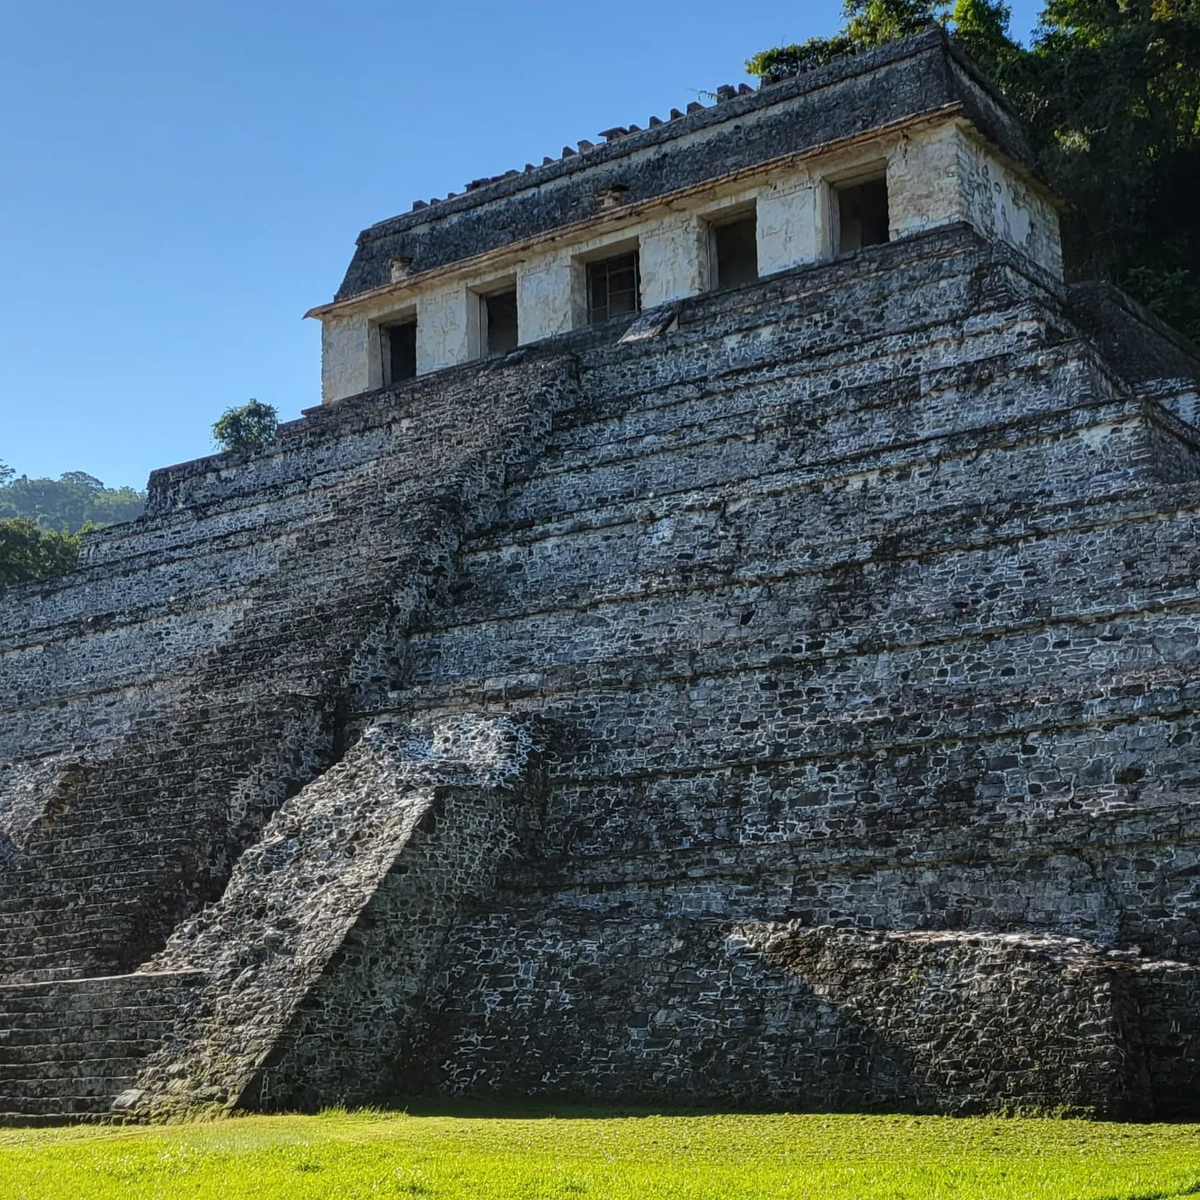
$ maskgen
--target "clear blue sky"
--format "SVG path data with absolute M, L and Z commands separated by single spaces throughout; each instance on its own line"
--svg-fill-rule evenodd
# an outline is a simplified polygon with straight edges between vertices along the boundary
M 468 179 L 521 166 L 615 124 L 638 123 L 743 76 L 742 62 L 760 48 L 835 31 L 841 0 L 584 5 L 545 0 L 492 3 L 275 0 L 58 0 L 13 0 L 0 6 L 0 459 L 33 477 L 83 469 L 111 484 L 143 485 L 150 468 L 210 453 L 209 427 L 222 410 L 252 396 L 275 405 L 286 420 L 319 400 L 319 326 L 300 317 L 308 307 L 333 297 L 362 227 L 408 209 L 412 200 L 459 190 Z M 1023 34 L 1033 27 L 1040 4 L 1016 0 L 1014 29 Z

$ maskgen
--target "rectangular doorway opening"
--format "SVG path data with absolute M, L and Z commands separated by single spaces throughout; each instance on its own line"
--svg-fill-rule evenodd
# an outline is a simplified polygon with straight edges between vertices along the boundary
M 383 386 L 389 386 L 415 377 L 417 372 L 416 353 L 416 341 L 417 321 L 414 319 L 381 327 L 380 338 L 383 367 Z
M 757 250 L 757 230 L 756 215 L 752 212 L 711 226 L 710 250 L 713 264 L 712 283 L 716 288 L 725 288 L 756 281 L 759 277 Z
M 505 355 L 518 348 L 519 341 L 517 295 L 515 289 L 480 297 L 481 321 L 484 330 L 482 340 L 485 357 L 496 357 Z
M 837 229 L 836 234 L 836 254 L 848 253 L 867 247 L 889 242 L 889 209 L 886 176 L 881 175 L 876 178 L 835 187 Z

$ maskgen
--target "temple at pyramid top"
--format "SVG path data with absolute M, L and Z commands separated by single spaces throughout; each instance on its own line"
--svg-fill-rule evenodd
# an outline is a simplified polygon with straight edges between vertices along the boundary
M 761 87 L 720 87 L 714 103 L 604 132 L 602 145 L 582 142 L 553 159 L 468 185 L 466 192 L 430 202 L 364 230 L 336 299 L 309 311 L 322 322 L 322 395 L 327 404 L 453 365 L 495 356 L 588 326 L 629 320 L 633 314 L 714 289 L 736 286 L 796 266 L 855 253 L 941 225 L 967 221 L 984 236 L 1008 243 L 1058 279 L 1062 274 L 1059 203 L 1036 174 L 1020 122 L 938 29 Z

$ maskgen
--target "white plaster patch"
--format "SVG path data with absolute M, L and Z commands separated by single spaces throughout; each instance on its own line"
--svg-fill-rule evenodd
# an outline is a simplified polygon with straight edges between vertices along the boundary
M 1119 427 L 1111 423 L 1107 423 L 1087 427 L 1080 432 L 1079 436 L 1080 440 L 1088 449 L 1096 451 L 1102 450 L 1110 439 L 1116 432 Z
M 576 296 L 571 261 L 567 255 L 559 254 L 518 272 L 517 283 L 518 327 L 520 342 L 526 344 L 569 331 L 574 325 L 578 300 Z
M 797 175 L 767 186 L 760 191 L 757 202 L 757 244 L 759 272 L 764 275 L 814 261 L 821 257 L 818 189 L 809 172 L 805 171 Z
M 369 324 L 366 315 L 355 314 L 347 317 L 330 316 L 324 319 L 322 326 L 322 396 L 326 404 L 369 389 Z
M 902 139 L 889 161 L 888 177 L 891 235 L 895 238 L 959 220 L 969 221 L 984 236 L 1008 243 L 1058 278 L 1062 278 L 1062 259 L 1058 215 L 1053 206 L 987 145 L 970 136 L 956 124 L 920 130 Z
M 418 375 L 467 361 L 470 357 L 470 323 L 468 305 L 472 298 L 464 285 L 450 287 L 422 298 L 418 304 L 416 362 Z
M 959 188 L 958 131 L 952 126 L 940 126 L 934 129 L 921 130 L 902 138 L 889 158 L 887 170 L 890 234 L 893 239 L 920 232 L 934 226 L 966 219 L 965 204 Z
M 689 214 L 674 214 L 669 218 L 658 221 L 646 227 L 640 242 L 640 261 L 643 307 L 649 308 L 701 293 L 708 288 L 708 226 L 696 216 Z

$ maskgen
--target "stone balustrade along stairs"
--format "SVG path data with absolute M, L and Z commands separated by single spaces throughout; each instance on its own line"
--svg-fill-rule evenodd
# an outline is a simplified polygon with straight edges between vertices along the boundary
M 428 972 L 462 901 L 487 895 L 498 863 L 514 842 L 522 800 L 533 784 L 533 742 L 528 726 L 508 719 L 457 715 L 421 725 L 382 717 L 368 728 L 344 759 L 282 806 L 257 843 L 242 856 L 221 899 L 184 924 L 143 971 L 207 976 L 197 1004 L 162 1046 L 147 1058 L 135 1084 L 117 1097 L 117 1112 L 157 1117 L 233 1109 L 269 1061 L 293 1051 L 302 1033 L 279 1045 L 356 925 L 388 881 L 405 914 L 388 968 L 399 980 L 394 1015 L 399 1037 L 419 1011 Z M 372 1058 L 378 1058 L 378 1013 L 373 1014 Z

